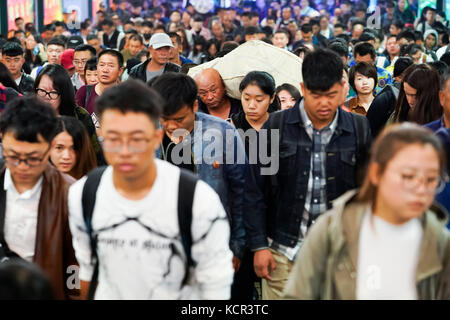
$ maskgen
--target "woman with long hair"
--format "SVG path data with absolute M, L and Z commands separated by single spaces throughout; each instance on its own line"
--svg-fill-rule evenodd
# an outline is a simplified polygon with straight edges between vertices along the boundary
M 87 132 L 83 124 L 78 120 L 72 117 L 62 116 L 58 118 L 57 133 L 52 143 L 52 147 L 50 153 L 50 161 L 58 170 L 69 175 L 78 180 L 97 166 L 96 156 Z
M 102 166 L 105 162 L 104 157 L 97 136 L 95 127 L 91 117 L 86 109 L 78 106 L 75 101 L 75 93 L 73 85 L 67 72 L 61 65 L 49 64 L 41 69 L 35 81 L 33 89 L 37 96 L 49 103 L 55 110 L 58 115 L 61 115 L 73 117 L 81 121 L 84 125 L 91 139 L 91 141 L 97 156 L 97 162 Z
M 389 122 L 400 122 L 409 121 L 424 125 L 440 118 L 442 114 L 442 108 L 439 99 L 439 89 L 440 85 L 439 76 L 435 69 L 426 64 L 420 64 L 418 65 L 412 65 L 405 70 L 402 79 L 399 94 L 393 115 Z
M 283 296 L 288 299 L 326 299 L 367 300 L 422 299 L 426 300 L 443 299 L 450 300 L 450 235 L 445 226 L 446 212 L 432 205 L 435 194 L 440 191 L 446 180 L 446 165 L 445 154 L 439 139 L 430 131 L 416 124 L 404 123 L 386 128 L 378 137 L 372 148 L 371 158 L 365 180 L 360 191 L 350 191 L 334 201 L 333 209 L 319 217 L 308 233 L 297 258 Z
M 281 110 L 289 109 L 295 105 L 295 103 L 301 99 L 301 95 L 299 90 L 294 86 L 288 83 L 283 83 L 283 84 L 277 87 L 276 90 L 276 94 L 280 100 L 280 104 Z
M 46 56 L 45 49 L 42 38 L 39 34 L 35 33 L 31 33 L 26 36 L 25 64 L 28 66 L 29 70 L 33 70 L 35 67 L 43 65 L 43 60 L 40 56 Z

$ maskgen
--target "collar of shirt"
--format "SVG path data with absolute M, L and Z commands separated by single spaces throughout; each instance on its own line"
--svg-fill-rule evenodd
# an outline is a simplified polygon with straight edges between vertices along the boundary
M 313 131 L 315 129 L 313 124 L 309 117 L 308 116 L 306 111 L 304 107 L 304 99 L 302 99 L 299 104 L 300 114 L 301 118 L 308 133 Z M 333 135 L 335 130 L 336 130 L 338 123 L 339 111 L 339 107 L 336 112 L 335 116 L 332 122 L 327 126 L 318 131 L 323 132 L 327 130 L 331 130 L 331 135 Z
M 4 190 L 12 192 L 16 196 L 21 199 L 29 199 L 31 198 L 39 192 L 41 191 L 43 178 L 42 174 L 38 181 L 33 187 L 32 189 L 26 191 L 21 194 L 16 189 L 9 170 L 8 167 L 5 171 L 4 184 Z

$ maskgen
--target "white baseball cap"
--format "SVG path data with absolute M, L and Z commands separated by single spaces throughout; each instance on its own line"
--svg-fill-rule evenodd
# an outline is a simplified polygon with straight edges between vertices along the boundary
M 153 35 L 150 40 L 149 47 L 151 46 L 153 49 L 157 49 L 163 47 L 169 46 L 170 47 L 174 47 L 170 38 L 166 33 L 157 33 Z

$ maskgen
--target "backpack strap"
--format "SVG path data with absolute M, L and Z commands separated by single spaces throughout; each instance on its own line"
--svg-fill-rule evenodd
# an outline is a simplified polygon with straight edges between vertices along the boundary
M 191 249 L 193 241 L 191 229 L 192 223 L 192 211 L 195 188 L 198 180 L 196 176 L 187 170 L 180 169 L 180 174 L 178 196 L 178 205 L 177 209 L 178 213 L 178 220 L 182 244 L 187 259 L 187 263 L 185 266 L 185 275 L 183 279 L 182 286 L 186 285 L 188 281 L 190 272 L 189 271 L 190 268 L 195 266 L 195 262 L 192 258 Z
M 189 269 L 195 266 L 195 262 L 192 258 L 191 252 L 192 240 L 191 226 L 192 224 L 192 210 L 193 200 L 196 184 L 198 180 L 195 175 L 186 170 L 180 170 L 180 176 L 178 198 L 178 220 L 181 237 L 181 241 L 184 249 L 187 260 L 183 285 L 187 283 L 189 276 Z M 90 242 L 92 258 L 94 265 L 94 269 L 88 292 L 88 299 L 93 301 L 97 284 L 99 268 L 99 263 L 97 253 L 97 236 L 93 234 L 92 223 L 93 209 L 94 211 L 97 190 L 102 176 L 107 166 L 94 169 L 87 175 L 87 179 L 84 185 L 82 195 L 82 200 L 83 216 Z
M 92 93 L 93 87 L 95 86 L 91 85 L 86 85 L 86 90 L 85 103 L 84 107 L 86 110 L 88 103 L 89 99 Z
M 94 265 L 94 269 L 91 281 L 89 286 L 88 297 L 89 300 L 93 300 L 95 292 L 97 286 L 99 263 L 97 253 L 97 235 L 93 235 L 92 222 L 92 218 L 95 205 L 96 197 L 97 190 L 102 176 L 107 167 L 103 166 L 95 169 L 88 173 L 87 178 L 84 185 L 82 193 L 82 202 L 83 216 L 87 232 L 89 237 L 91 250 L 91 261 Z

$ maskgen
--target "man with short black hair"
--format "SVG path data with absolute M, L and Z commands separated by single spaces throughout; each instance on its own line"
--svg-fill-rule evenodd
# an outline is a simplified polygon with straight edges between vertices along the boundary
M 182 50 L 182 44 L 181 37 L 175 32 L 170 32 L 168 34 L 172 42 L 173 46 L 171 49 L 169 57 L 169 61 L 179 66 L 182 66 L 187 63 L 193 63 L 193 61 L 185 57 L 181 54 Z
M 34 79 L 36 79 L 37 75 L 39 74 L 40 70 L 48 64 L 57 64 L 61 65 L 61 57 L 66 47 L 64 40 L 57 36 L 56 36 L 49 41 L 47 45 L 47 62 L 44 63 L 44 65 L 35 67 L 30 74 L 30 76 Z
M 191 77 L 181 73 L 167 73 L 157 78 L 151 85 L 163 98 L 166 102 L 160 122 L 164 131 L 164 136 L 161 146 L 156 152 L 156 156 L 177 165 L 182 168 L 195 172 L 200 178 L 211 186 L 218 194 L 220 198 L 231 223 L 231 230 L 230 247 L 234 255 L 233 263 L 236 273 L 244 254 L 245 244 L 245 231 L 243 223 L 243 207 L 246 163 L 244 146 L 237 130 L 230 123 L 198 111 L 197 91 L 197 85 Z M 211 140 L 196 139 L 214 131 L 214 138 L 220 139 L 223 148 L 218 152 L 213 152 L 206 157 L 203 152 L 212 146 Z M 183 160 L 180 164 L 176 159 L 178 156 Z M 177 150 L 180 146 L 184 146 L 181 152 Z
M 104 169 L 96 171 L 75 183 L 69 192 L 70 227 L 73 234 L 75 253 L 80 264 L 81 296 L 98 299 L 159 299 L 163 300 L 196 299 L 229 299 L 233 276 L 232 255 L 229 245 L 230 229 L 225 211 L 218 196 L 209 185 L 191 174 L 155 157 L 155 150 L 159 148 L 163 135 L 158 123 L 165 103 L 155 91 L 137 80 L 128 80 L 108 90 L 97 102 L 97 109 L 100 117 L 103 150 L 109 166 Z M 84 190 L 95 189 L 93 197 L 86 196 Z M 90 210 L 85 204 L 88 200 L 91 205 Z
M 279 48 L 283 49 L 288 50 L 289 38 L 289 32 L 284 29 L 280 29 L 273 34 L 272 39 L 273 45 Z
M 143 39 L 137 32 L 130 35 L 128 40 L 127 43 L 127 48 L 124 48 L 121 52 L 124 58 L 124 63 L 126 64 L 129 59 L 135 58 L 138 53 L 144 48 L 144 46 Z
M 75 67 L 75 72 L 71 79 L 75 89 L 78 90 L 84 85 L 86 81 L 85 82 L 84 74 L 86 62 L 91 58 L 96 56 L 96 52 L 95 48 L 89 45 L 81 44 L 75 48 L 74 52 L 74 56 L 73 63 Z
M 96 51 L 96 55 L 99 55 L 102 50 L 105 49 L 100 40 L 97 34 L 91 34 L 86 37 L 87 44 L 88 44 L 93 47 Z
M 339 106 L 342 102 L 345 81 L 343 77 L 344 66 L 340 57 L 330 50 L 319 49 L 305 56 L 302 66 L 303 81 L 301 85 L 303 97 L 294 107 L 272 115 L 262 128 L 268 130 L 278 129 L 278 145 L 272 139 L 272 134 L 267 134 L 267 150 L 276 145 L 280 148 L 271 151 L 269 158 L 274 155 L 278 159 L 279 171 L 263 174 L 261 169 L 270 169 L 271 164 L 250 165 L 247 180 L 256 183 L 257 187 L 245 191 L 245 218 L 250 249 L 255 252 L 254 265 L 256 274 L 262 278 L 262 298 L 271 300 L 280 298 L 299 250 L 309 228 L 321 214 L 331 207 L 331 201 L 359 185 L 358 175 L 366 162 L 371 141 L 370 130 L 366 119 L 360 115 L 343 111 Z
M 2 53 L 0 61 L 7 67 L 11 74 L 19 89 L 19 92 L 23 94 L 32 92 L 33 90 L 34 79 L 23 71 L 23 65 L 25 62 L 24 56 L 24 52 L 22 46 L 17 43 L 13 42 L 6 42 L 2 49 Z
M 179 72 L 181 68 L 176 64 L 169 62 L 170 51 L 174 46 L 169 36 L 165 33 L 155 33 L 150 40 L 149 50 L 151 57 L 144 62 L 133 67 L 130 72 L 129 77 L 138 79 L 147 82 L 160 75 L 167 72 Z
M 0 171 L 0 200 L 3 204 L 0 214 L 3 228 L 0 238 L 2 256 L 0 260 L 19 257 L 34 263 L 42 269 L 50 281 L 56 298 L 61 299 L 76 298 L 79 293 L 76 289 L 76 281 L 71 281 L 78 266 L 72 245 L 72 237 L 69 228 L 67 198 L 69 186 L 75 180 L 59 172 L 48 160 L 53 138 L 56 134 L 57 119 L 56 114 L 51 106 L 43 102 L 33 95 L 11 101 L 2 113 L 0 120 L 0 129 L 2 136 L 2 150 L 4 162 Z
M 123 58 L 120 52 L 112 49 L 106 49 L 99 54 L 98 59 L 97 67 L 98 79 L 98 83 L 92 86 L 84 85 L 76 92 L 76 99 L 77 105 L 84 108 L 92 115 L 95 110 L 95 102 L 98 97 L 102 95 L 104 91 L 120 83 L 120 78 L 124 70 L 123 63 Z
M 102 24 L 103 36 L 102 41 L 103 39 L 103 45 L 107 48 L 114 49 L 118 49 L 121 41 L 125 36 L 124 32 L 119 32 L 116 28 L 113 21 L 109 19 L 105 19 Z

